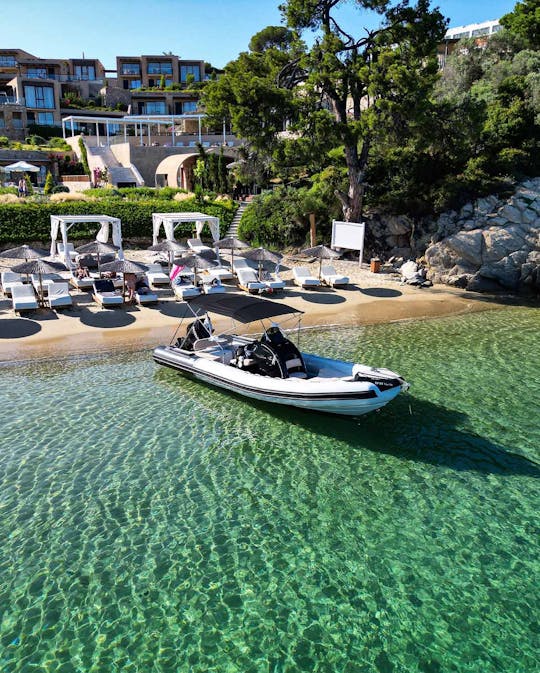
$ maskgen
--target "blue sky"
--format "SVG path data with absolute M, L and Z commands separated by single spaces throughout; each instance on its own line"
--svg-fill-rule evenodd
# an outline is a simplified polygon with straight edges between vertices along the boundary
M 101 58 L 106 68 L 115 68 L 115 55 L 159 54 L 168 50 L 186 59 L 203 59 L 221 68 L 241 51 L 246 50 L 251 36 L 266 26 L 280 24 L 279 0 L 86 0 L 22 0 L 18 2 L 0 0 L 0 21 L 3 27 L 1 44 L 2 48 L 21 48 L 39 57 L 60 58 L 72 58 L 81 56 Z M 498 18 L 515 7 L 515 0 L 441 0 L 433 2 L 450 20 L 450 27 Z M 349 2 L 346 6 L 343 17 L 344 25 L 362 27 L 367 24 Z

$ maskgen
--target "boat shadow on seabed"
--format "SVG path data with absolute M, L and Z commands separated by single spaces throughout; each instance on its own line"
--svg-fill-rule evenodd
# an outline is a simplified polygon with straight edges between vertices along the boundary
M 324 414 L 271 404 L 251 399 L 223 390 L 217 390 L 198 382 L 184 379 L 169 371 L 161 370 L 156 373 L 156 381 L 176 389 L 179 394 L 192 396 L 212 416 L 223 413 L 230 418 L 237 418 L 239 404 L 247 405 L 252 409 L 267 415 L 269 423 L 277 421 L 285 425 L 292 424 L 314 435 L 321 435 L 349 445 L 352 449 L 372 451 L 397 457 L 403 460 L 417 461 L 459 471 L 472 471 L 487 474 L 540 478 L 540 465 L 533 460 L 466 429 L 468 419 L 466 414 L 408 395 L 401 395 L 383 410 L 357 418 Z M 262 426 L 260 419 L 257 425 L 257 434 L 263 438 Z M 237 421 L 244 424 L 245 418 L 241 417 Z

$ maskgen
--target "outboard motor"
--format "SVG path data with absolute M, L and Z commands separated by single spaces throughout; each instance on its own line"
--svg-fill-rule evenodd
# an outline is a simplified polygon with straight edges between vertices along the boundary
M 176 346 L 184 350 L 193 350 L 194 343 L 200 339 L 206 339 L 211 336 L 212 328 L 208 325 L 206 320 L 197 319 L 188 326 L 185 337 L 178 339 Z

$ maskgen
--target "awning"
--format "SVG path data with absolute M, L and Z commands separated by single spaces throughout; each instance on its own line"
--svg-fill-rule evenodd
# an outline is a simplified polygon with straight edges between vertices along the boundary
M 205 312 L 210 312 L 229 317 L 237 321 L 245 324 L 259 320 L 266 319 L 282 315 L 297 314 L 302 314 L 302 311 L 278 302 L 253 297 L 248 295 L 238 294 L 209 294 L 193 298 L 189 303 L 190 307 L 198 314 Z

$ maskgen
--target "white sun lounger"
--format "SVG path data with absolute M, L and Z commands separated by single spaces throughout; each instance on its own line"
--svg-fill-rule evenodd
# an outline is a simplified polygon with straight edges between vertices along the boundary
M 214 252 L 212 248 L 203 244 L 200 238 L 194 238 L 190 239 L 187 239 L 187 243 L 190 249 L 198 254 L 208 252 Z
M 285 289 L 286 285 L 285 281 L 282 280 L 276 272 L 272 274 L 267 274 L 268 277 L 263 277 L 262 281 L 266 286 L 269 291 L 274 292 L 281 291 Z
M 146 274 L 149 284 L 151 288 L 155 288 L 157 286 L 165 286 L 170 285 L 170 279 L 168 275 L 164 272 L 162 266 L 158 263 L 153 263 L 148 265 L 148 269 Z
M 317 278 L 311 275 L 310 271 L 307 267 L 301 266 L 303 267 L 293 267 L 293 272 L 294 280 L 295 284 L 304 288 L 309 287 L 317 287 L 321 285 L 321 281 Z
M 11 296 L 12 292 L 12 288 L 15 286 L 22 285 L 24 282 L 22 274 L 13 272 L 7 271 L 1 273 L 1 281 L 3 292 L 6 296 Z
M 225 293 L 226 289 L 219 280 L 220 279 L 215 279 L 215 283 L 211 278 L 202 277 L 202 289 L 205 294 L 216 294 Z
M 44 294 L 47 294 L 49 286 L 53 283 L 64 282 L 68 281 L 60 275 L 56 273 L 51 273 L 49 274 L 42 274 L 41 279 L 41 285 L 42 285 Z M 39 293 L 40 289 L 40 283 L 38 274 L 30 274 L 31 282 L 36 292 Z
M 150 292 L 146 293 L 141 293 L 137 291 L 135 293 L 135 299 L 137 304 L 141 305 L 158 302 L 158 295 L 154 293 Z
M 92 289 L 95 278 L 91 277 L 78 278 L 74 276 L 70 276 L 69 282 L 77 289 L 81 290 L 85 290 Z
M 50 308 L 59 308 L 73 305 L 73 301 L 71 296 L 69 293 L 69 287 L 67 282 L 53 282 L 48 285 L 48 292 L 47 303 Z
M 326 265 L 321 267 L 321 278 L 323 282 L 327 285 L 331 287 L 346 285 L 350 282 L 348 277 L 337 274 L 335 268 L 331 265 Z
M 34 310 L 38 308 L 38 302 L 33 287 L 29 284 L 22 284 L 12 286 L 12 304 L 14 311 L 19 312 L 26 310 Z
M 216 278 L 221 281 L 234 278 L 234 274 L 231 269 L 224 266 L 219 259 L 219 266 L 209 268 L 205 273 L 212 279 Z
M 121 294 L 117 292 L 111 279 L 96 279 L 93 284 L 93 295 L 94 301 L 103 306 L 119 305 L 123 304 L 123 298 Z
M 176 297 L 182 301 L 186 299 L 201 295 L 201 289 L 190 282 L 189 284 L 179 285 L 173 285 L 173 290 Z
M 236 271 L 240 288 L 251 293 L 259 293 L 264 291 L 268 287 L 263 283 L 257 280 L 257 276 L 253 269 L 248 268 L 244 269 L 241 268 Z

